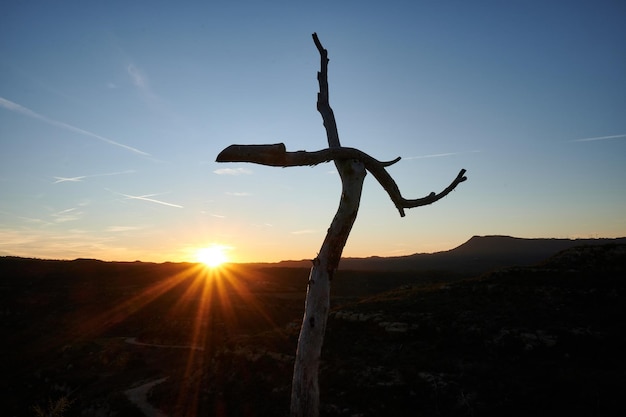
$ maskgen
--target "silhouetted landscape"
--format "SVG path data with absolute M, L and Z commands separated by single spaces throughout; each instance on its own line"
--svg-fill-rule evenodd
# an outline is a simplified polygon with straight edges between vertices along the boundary
M 621 397 L 626 387 L 626 328 L 626 239 L 521 239 L 503 236 L 474 237 L 451 251 L 390 258 L 343 259 L 332 281 L 332 308 L 325 339 L 320 378 L 322 416 L 431 416 L 624 415 L 626 408 Z M 64 261 L 1 257 L 0 262 L 1 292 L 3 416 L 26 416 L 65 406 L 64 416 L 153 416 L 156 408 L 168 416 L 283 416 L 288 414 L 292 369 L 311 261 L 287 261 L 275 264 L 232 264 L 215 271 L 187 263 L 104 262 L 91 259 Z

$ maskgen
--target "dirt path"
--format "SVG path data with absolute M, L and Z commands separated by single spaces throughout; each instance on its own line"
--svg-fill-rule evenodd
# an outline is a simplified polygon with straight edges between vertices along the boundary
M 147 395 L 152 388 L 168 379 L 168 377 L 164 377 L 141 385 L 137 387 L 126 390 L 125 394 L 129 400 L 139 408 L 143 412 L 146 417 L 169 417 L 165 413 L 151 405 L 147 399 Z M 129 337 L 124 339 L 126 343 L 134 345 L 145 346 L 159 348 L 189 349 L 204 350 L 204 347 L 199 347 L 187 345 L 164 345 L 139 342 L 136 337 Z
M 188 345 L 168 345 L 152 344 L 148 343 L 138 342 L 136 337 L 129 337 L 125 339 L 126 343 L 135 345 L 162 348 L 188 349 L 200 350 L 204 350 L 204 347 L 199 347 Z
M 126 390 L 125 394 L 129 400 L 139 408 L 143 412 L 146 417 L 169 417 L 160 410 L 152 406 L 147 400 L 147 395 L 152 388 L 168 379 L 168 377 L 164 377 L 159 379 L 146 383 L 134 388 Z

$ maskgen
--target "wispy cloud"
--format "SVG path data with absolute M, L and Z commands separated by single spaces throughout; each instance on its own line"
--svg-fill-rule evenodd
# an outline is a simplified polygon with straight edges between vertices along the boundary
M 226 192 L 227 195 L 238 197 L 250 196 L 251 194 L 252 193 L 244 192 Z
M 620 135 L 615 135 L 596 137 L 584 138 L 572 140 L 571 142 L 583 142 L 598 141 L 614 139 L 622 138 L 626 138 L 626 134 L 618 134 Z
M 120 147 L 129 151 L 145 156 L 149 156 L 151 155 L 138 149 L 118 142 L 72 125 L 49 118 L 33 111 L 21 105 L 1 97 L 0 98 L 0 106 L 8 110 L 33 118 L 63 129 L 101 140 L 102 141 L 114 146 Z
M 309 234 L 313 234 L 317 233 L 317 231 L 312 229 L 304 229 L 302 230 L 292 231 L 291 234 L 298 235 Z
M 32 242 L 36 240 L 36 236 L 31 235 L 33 234 L 26 233 L 22 230 L 0 229 L 0 250 L 6 254 L 15 254 L 19 255 L 20 252 L 15 249 L 23 245 L 31 244 Z
M 70 208 L 57 212 L 52 215 L 55 223 L 63 223 L 77 220 L 81 217 L 83 213 L 76 208 Z
M 150 85 L 149 79 L 143 71 L 133 64 L 127 65 L 126 70 L 130 77 L 132 83 L 147 102 L 158 107 L 162 106 L 162 101 L 158 95 L 154 92 Z
M 221 168 L 223 169 L 219 169 L 212 171 L 216 174 L 221 175 L 243 175 L 252 174 L 253 172 L 252 170 L 244 168 Z
M 474 150 L 472 151 L 443 153 L 435 154 L 422 155 L 418 156 L 404 157 L 401 159 L 406 160 L 421 159 L 445 157 L 457 155 L 469 153 L 479 153 L 482 151 Z
M 200 210 L 200 212 L 201 214 L 206 215 L 217 218 L 222 219 L 227 217 L 224 215 L 219 214 L 210 212 L 211 211 L 204 210 Z
M 135 86 L 142 90 L 149 89 L 149 87 L 147 79 L 140 69 L 133 64 L 129 64 L 126 69 L 131 78 L 132 81 Z
M 36 218 L 27 217 L 21 216 L 17 216 L 19 219 L 23 220 L 28 223 L 38 224 L 40 225 L 47 226 L 53 224 L 42 219 Z
M 109 173 L 99 174 L 88 175 L 72 177 L 61 177 L 55 176 L 56 181 L 54 181 L 54 184 L 65 182 L 82 182 L 83 179 L 94 177 L 109 176 L 119 175 L 126 174 L 134 173 L 134 170 L 125 170 L 127 171 L 122 171 Z
M 31 256 L 55 259 L 70 259 L 78 257 L 93 257 L 105 259 L 116 259 L 124 260 L 140 259 L 142 255 L 124 246 L 124 240 L 115 245 L 114 236 L 95 233 L 89 231 L 73 229 L 65 229 L 61 230 L 37 228 L 35 229 L 24 228 L 16 229 L 0 228 L 0 255 L 9 255 L 30 257 Z
M 115 233 L 131 231 L 140 230 L 144 228 L 145 227 L 139 226 L 110 226 L 105 229 L 106 232 L 111 232 Z
M 252 225 L 255 227 L 261 228 L 265 228 L 270 227 L 270 228 L 274 227 L 273 224 L 269 223 L 253 223 Z

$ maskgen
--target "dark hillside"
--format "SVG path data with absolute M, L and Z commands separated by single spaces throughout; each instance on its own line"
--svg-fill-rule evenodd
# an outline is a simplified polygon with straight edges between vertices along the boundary
M 626 245 L 612 244 L 569 248 L 533 266 L 508 267 L 462 281 L 457 273 L 425 272 L 339 271 L 333 283 L 333 308 L 328 325 L 321 370 L 322 416 L 517 416 L 538 415 L 603 416 L 626 415 L 622 399 L 626 378 L 626 322 Z M 0 258 L 0 323 L 5 338 L 0 353 L 4 415 L 33 415 L 32 407 L 65 398 L 73 401 L 65 416 L 142 416 L 126 390 L 159 381 L 146 391 L 149 402 L 171 416 L 225 415 L 230 416 L 286 416 L 294 355 L 303 306 L 308 269 L 232 265 L 216 276 L 189 264 L 108 263 L 93 260 L 55 261 Z
M 571 248 L 536 266 L 507 268 L 473 279 L 446 284 L 422 285 L 399 289 L 336 308 L 331 315 L 324 348 L 321 381 L 323 416 L 504 416 L 590 416 L 624 415 L 626 408 L 622 400 L 626 370 L 623 354 L 626 344 L 626 244 Z M 278 336 L 267 335 L 262 338 L 250 338 L 222 353 L 218 362 L 224 366 L 207 371 L 205 379 L 210 395 L 224 395 L 233 407 L 258 410 L 260 415 L 277 415 L 288 403 L 291 353 Z M 273 387 L 264 394 L 255 389 L 251 404 L 239 405 L 251 386 L 265 386 Z M 248 385 L 226 389 L 211 382 L 217 380 L 246 381 Z M 162 395 L 173 386 L 163 385 L 158 392 Z M 286 336 L 294 341 L 296 330 Z M 273 402 L 262 401 L 259 397 L 270 398 Z
M 326 346 L 326 396 L 328 403 L 366 415 L 409 415 L 417 409 L 425 415 L 479 415 L 483 416 L 520 415 L 622 415 L 626 410 L 621 398 L 625 387 L 626 363 L 623 358 L 626 341 L 626 245 L 608 245 L 573 248 L 560 253 L 538 266 L 508 268 L 474 279 L 440 286 L 393 291 L 343 308 L 335 312 Z

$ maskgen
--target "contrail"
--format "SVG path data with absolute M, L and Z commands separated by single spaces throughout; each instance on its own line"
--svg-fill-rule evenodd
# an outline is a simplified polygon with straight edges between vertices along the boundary
M 4 108 L 26 116 L 40 120 L 52 125 L 80 134 L 98 139 L 112 145 L 117 146 L 138 154 L 145 156 L 151 156 L 150 154 L 130 146 L 122 144 L 113 140 L 107 138 L 74 126 L 58 121 L 49 118 L 11 101 L 0 96 L 0 106 L 4 107 Z
M 403 158 L 403 159 L 408 160 L 413 159 L 417 159 L 432 158 L 441 157 L 450 156 L 458 154 L 459 153 L 443 153 L 439 154 L 434 154 L 418 156 L 408 157 Z
M 109 176 L 125 174 L 134 173 L 134 170 L 125 170 L 127 171 L 114 172 L 110 173 L 98 174 L 80 176 L 72 177 L 60 177 L 56 176 L 54 177 L 57 181 L 54 182 L 54 184 L 64 182 L 82 182 L 83 179 L 87 178 L 105 176 Z
M 127 194 L 119 193 L 124 196 L 128 199 L 133 199 L 151 202 L 167 206 L 179 208 L 184 208 L 183 206 L 158 200 L 150 198 L 148 197 L 152 197 L 160 194 L 151 194 L 139 196 L 125 195 Z
M 474 151 L 458 152 L 443 153 L 437 154 L 433 154 L 418 156 L 408 157 L 402 158 L 405 160 L 432 158 L 451 156 L 468 153 L 478 153 L 481 151 L 475 150 Z
M 163 201 L 158 200 L 149 198 L 148 197 L 155 195 L 153 194 L 151 195 L 140 196 L 136 196 L 124 195 L 129 199 L 136 199 L 155 203 L 172 207 L 181 208 L 183 208 L 183 206 L 165 202 Z
M 578 139 L 573 140 L 570 142 L 583 142 L 596 141 L 612 139 L 621 138 L 626 137 L 626 134 L 621 134 L 619 135 L 603 136 L 599 137 L 595 137 Z
M 69 177 L 56 177 L 57 176 L 54 177 L 57 181 L 54 182 L 54 184 L 64 182 L 81 182 L 87 176 Z

